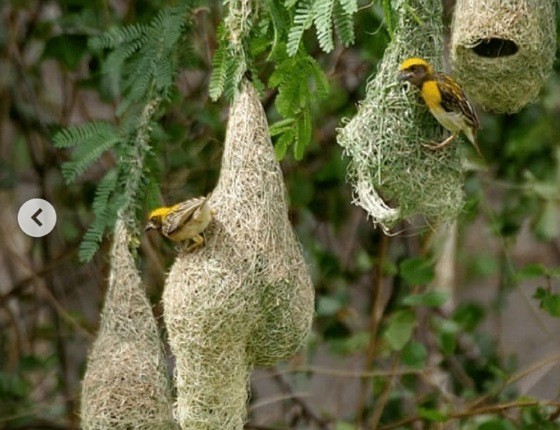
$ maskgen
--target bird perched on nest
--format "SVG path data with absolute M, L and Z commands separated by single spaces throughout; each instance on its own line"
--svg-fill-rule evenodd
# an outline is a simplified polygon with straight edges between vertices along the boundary
M 208 202 L 210 196 L 194 198 L 187 200 L 169 207 L 162 207 L 154 209 L 149 215 L 149 220 L 144 231 L 156 230 L 169 239 L 174 242 L 181 242 L 189 240 L 193 240 L 194 244 L 186 250 L 189 251 L 202 245 L 204 241 L 202 234 L 211 221 L 215 212 L 210 206 Z
M 459 85 L 447 74 L 434 71 L 432 66 L 426 61 L 420 58 L 409 58 L 400 65 L 398 80 L 407 81 L 419 89 L 425 103 L 431 113 L 442 126 L 451 132 L 450 136 L 440 143 L 424 146 L 436 150 L 444 147 L 451 143 L 462 131 L 474 146 L 478 154 L 482 155 L 477 143 L 476 134 L 480 122 L 472 105 Z

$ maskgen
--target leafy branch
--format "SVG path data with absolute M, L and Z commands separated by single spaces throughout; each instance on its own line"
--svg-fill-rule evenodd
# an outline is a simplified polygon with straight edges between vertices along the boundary
M 170 100 L 173 94 L 175 73 L 180 65 L 181 52 L 184 48 L 190 13 L 190 7 L 185 0 L 177 6 L 165 8 L 147 23 L 114 28 L 89 40 L 90 49 L 102 57 L 102 84 L 113 98 L 120 99 L 117 110 L 118 125 L 101 122 L 88 123 L 63 129 L 54 136 L 54 145 L 60 148 L 72 148 L 71 160 L 63 165 L 62 172 L 67 183 L 73 182 L 110 150 L 117 162 L 104 176 L 97 187 L 92 207 L 95 217 L 83 238 L 79 252 L 80 261 L 89 261 L 97 251 L 105 233 L 111 230 L 117 217 L 122 217 L 127 223 L 131 231 L 138 231 L 138 225 L 145 202 L 154 191 L 152 174 L 146 166 L 146 160 L 153 151 L 152 129 L 162 110 L 162 105 Z

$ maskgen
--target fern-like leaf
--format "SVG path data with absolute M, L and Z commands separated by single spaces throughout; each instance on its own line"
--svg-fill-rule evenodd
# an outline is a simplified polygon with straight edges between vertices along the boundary
M 333 15 L 335 27 L 337 31 L 338 36 L 343 44 L 343 45 L 347 47 L 353 44 L 355 40 L 354 23 L 352 15 L 348 13 L 342 4 L 342 2 L 337 2 L 335 6 Z
M 228 69 L 226 73 L 226 78 L 225 89 L 224 94 L 228 100 L 232 100 L 238 88 L 239 84 L 247 70 L 246 59 L 244 51 L 240 50 L 241 51 L 234 52 L 232 56 L 232 61 L 228 63 Z
M 288 35 L 287 50 L 288 56 L 294 56 L 299 49 L 299 46 L 305 30 L 309 29 L 313 23 L 314 15 L 313 0 L 302 0 L 296 9 L 293 24 Z
M 69 162 L 64 163 L 62 167 L 62 174 L 66 182 L 69 183 L 73 181 L 90 167 L 94 162 L 98 160 L 103 153 L 111 148 L 118 143 L 120 139 L 118 135 L 114 134 L 108 137 L 104 136 L 96 135 L 91 136 L 89 139 L 82 141 L 79 147 L 77 147 L 73 155 L 73 160 Z
M 94 139 L 100 142 L 111 139 L 115 134 L 114 126 L 106 122 L 92 122 L 66 128 L 55 134 L 53 141 L 56 148 L 67 148 L 81 145 Z
M 212 61 L 212 71 L 209 84 L 209 93 L 211 100 L 216 101 L 221 96 L 224 91 L 226 80 L 226 73 L 228 68 L 227 64 L 228 58 L 225 42 L 221 41 L 220 45 L 214 54 Z
M 107 207 L 109 200 L 110 196 L 115 192 L 117 184 L 118 172 L 116 169 L 110 169 L 101 180 L 98 185 L 95 194 L 92 206 L 94 213 L 100 213 Z
M 297 160 L 301 160 L 304 154 L 305 148 L 310 144 L 312 136 L 312 129 L 311 114 L 308 107 L 304 109 L 303 108 L 302 113 L 298 119 L 297 124 L 297 132 L 296 139 L 294 147 L 294 158 Z
M 142 41 L 138 40 L 117 48 L 108 54 L 102 66 L 102 72 L 107 81 L 109 91 L 113 97 L 117 97 L 120 93 L 121 89 L 121 82 L 123 78 L 123 68 L 125 61 L 138 51 L 142 45 Z
M 332 24 L 333 11 L 335 0 L 317 0 L 313 8 L 314 10 L 314 16 L 313 20 L 316 28 L 319 45 L 324 52 L 330 52 L 334 48 Z
M 338 2 L 346 14 L 351 16 L 357 12 L 358 10 L 358 1 L 356 0 L 338 0 Z
M 395 16 L 392 5 L 390 0 L 382 0 L 382 3 L 384 15 L 388 33 L 389 33 L 391 39 L 393 39 L 394 31 L 394 24 Z
M 121 45 L 126 44 L 139 39 L 142 38 L 146 30 L 145 26 L 141 24 L 135 24 L 119 28 L 113 28 L 98 36 L 91 38 L 88 42 L 89 46 L 92 50 L 113 49 Z

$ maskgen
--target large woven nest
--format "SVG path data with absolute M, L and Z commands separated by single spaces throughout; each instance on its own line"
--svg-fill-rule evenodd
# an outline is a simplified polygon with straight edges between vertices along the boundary
M 310 330 L 314 305 L 313 289 L 299 245 L 288 219 L 282 174 L 270 140 L 265 113 L 252 86 L 245 82 L 233 103 L 229 119 L 219 182 L 210 199 L 210 204 L 217 212 L 213 221 L 207 229 L 205 246 L 190 253 L 180 252 L 168 276 L 163 297 L 165 321 L 172 350 L 176 357 L 177 419 L 183 429 L 241 430 L 246 418 L 247 382 L 251 368 L 256 365 L 271 365 L 294 354 L 304 343 Z
M 536 98 L 552 68 L 556 50 L 556 32 L 554 0 L 457 0 L 453 21 L 451 50 L 454 74 L 472 99 L 485 109 L 500 112 L 516 112 Z
M 166 366 L 156 323 L 128 247 L 128 238 L 124 224 L 120 219 L 116 225 L 113 248 L 111 254 L 111 269 L 109 285 L 102 314 L 99 332 L 91 350 L 83 383 L 81 399 L 81 420 L 83 430 L 169 430 L 177 428 L 172 417 L 172 404 L 166 370 Z
M 416 215 L 422 215 L 433 221 L 447 221 L 455 218 L 461 209 L 463 173 L 459 153 L 459 140 L 444 150 L 434 151 L 425 148 L 421 144 L 441 141 L 446 135 L 422 103 L 415 88 L 405 88 L 396 80 L 400 63 L 408 57 L 422 57 L 431 62 L 436 69 L 442 70 L 443 46 L 442 9 L 440 0 L 411 0 L 396 4 L 399 19 L 393 40 L 389 45 L 374 77 L 368 82 L 366 97 L 360 104 L 357 113 L 339 132 L 338 141 L 349 158 L 348 177 L 354 188 L 356 204 L 364 208 L 372 218 L 374 223 L 389 231 L 399 220 L 408 219 Z

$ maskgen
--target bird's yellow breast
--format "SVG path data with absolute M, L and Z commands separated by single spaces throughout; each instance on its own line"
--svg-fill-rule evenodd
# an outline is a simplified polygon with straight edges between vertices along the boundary
M 437 109 L 441 103 L 441 94 L 437 86 L 436 81 L 432 80 L 428 80 L 423 83 L 421 90 L 421 95 L 428 108 L 431 110 Z

